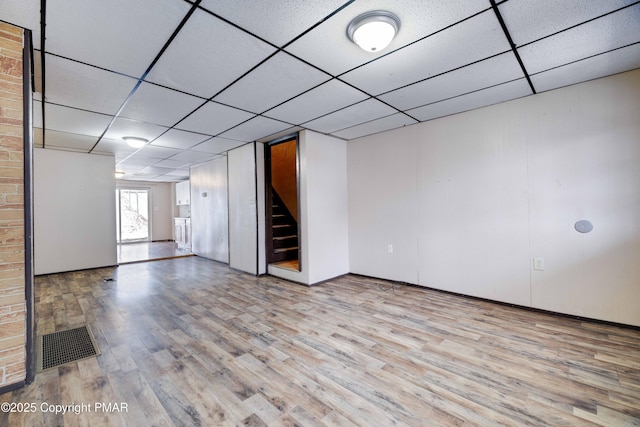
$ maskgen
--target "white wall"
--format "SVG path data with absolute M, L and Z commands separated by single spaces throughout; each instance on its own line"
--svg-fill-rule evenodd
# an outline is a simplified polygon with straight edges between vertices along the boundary
M 225 263 L 229 262 L 228 200 L 227 167 L 227 156 L 205 163 L 191 167 L 190 174 L 191 206 L 191 222 L 192 250 L 194 254 Z
M 151 213 L 150 211 L 151 237 L 151 241 L 173 240 L 173 207 L 175 203 L 174 196 L 171 183 L 133 181 L 127 180 L 116 180 L 116 188 L 137 188 L 148 189 L 150 193 Z
M 44 274 L 117 265 L 116 239 L 115 184 L 115 161 L 113 157 L 35 148 L 34 153 L 34 252 L 35 274 Z
M 256 158 L 255 145 L 250 143 L 229 151 L 228 155 L 229 233 L 229 263 L 230 267 L 253 274 L 258 274 L 258 242 L 257 201 L 256 174 Z M 259 243 L 264 247 L 264 239 Z
M 625 73 L 353 141 L 348 144 L 350 271 L 400 281 L 553 311 L 640 326 L 640 262 L 640 119 L 640 70 Z M 594 222 L 594 232 L 579 235 L 573 228 L 575 221 L 585 218 Z M 545 271 L 532 270 L 532 257 L 544 257 Z
M 300 222 L 301 272 L 296 272 L 269 266 L 269 274 L 311 285 L 345 274 L 349 272 L 348 214 L 347 191 L 346 142 L 335 138 L 304 130 L 300 133 L 299 144 L 300 168 L 300 207 L 301 215 Z

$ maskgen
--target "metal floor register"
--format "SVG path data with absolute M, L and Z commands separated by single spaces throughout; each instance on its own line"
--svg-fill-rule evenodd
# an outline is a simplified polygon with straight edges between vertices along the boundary
M 92 333 L 88 325 L 64 331 L 55 332 L 38 337 L 38 350 L 37 371 L 39 372 L 66 364 L 72 362 L 96 356 L 100 354 L 99 349 Z

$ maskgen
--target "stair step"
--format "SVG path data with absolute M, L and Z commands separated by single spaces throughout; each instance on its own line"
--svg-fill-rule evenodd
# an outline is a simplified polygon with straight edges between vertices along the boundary
M 284 248 L 274 249 L 274 253 L 281 253 L 296 250 L 298 250 L 298 247 L 291 247 L 287 248 Z
M 280 224 L 278 225 L 273 225 L 272 228 L 283 228 L 290 227 L 293 225 L 289 224 Z
M 273 240 L 284 240 L 293 238 L 297 238 L 297 235 L 289 235 L 285 236 L 275 236 L 274 235 Z

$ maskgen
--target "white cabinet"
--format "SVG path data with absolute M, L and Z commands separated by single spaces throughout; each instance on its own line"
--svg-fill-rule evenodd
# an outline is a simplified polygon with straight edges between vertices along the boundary
M 191 241 L 190 218 L 174 218 L 174 227 L 175 241 L 179 249 L 191 249 Z
M 189 180 L 176 183 L 176 192 L 175 190 L 176 198 L 176 205 L 190 205 L 190 184 Z

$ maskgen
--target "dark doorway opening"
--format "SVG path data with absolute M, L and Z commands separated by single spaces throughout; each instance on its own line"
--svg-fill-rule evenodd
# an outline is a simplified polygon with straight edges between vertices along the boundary
M 266 152 L 266 216 L 267 262 L 282 267 L 300 271 L 300 243 L 299 222 L 300 218 L 299 199 L 299 185 L 298 142 L 296 136 L 268 144 Z

